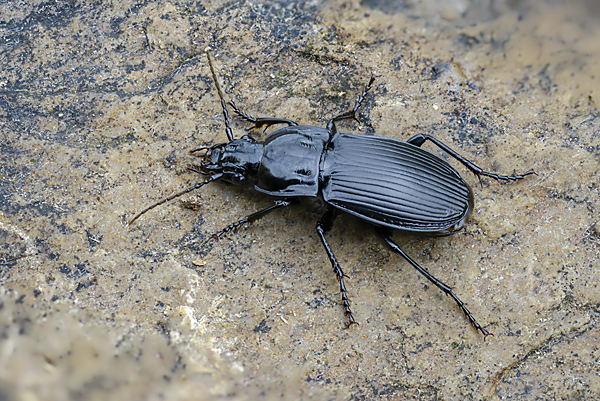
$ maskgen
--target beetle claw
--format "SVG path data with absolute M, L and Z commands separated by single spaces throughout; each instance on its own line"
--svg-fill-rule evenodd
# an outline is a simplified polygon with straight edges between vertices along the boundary
M 349 303 L 346 301 L 345 305 L 346 309 L 346 314 L 348 318 L 348 322 L 347 326 L 348 328 L 352 326 L 353 325 L 359 325 L 359 324 L 355 319 L 351 310 L 350 311 Z

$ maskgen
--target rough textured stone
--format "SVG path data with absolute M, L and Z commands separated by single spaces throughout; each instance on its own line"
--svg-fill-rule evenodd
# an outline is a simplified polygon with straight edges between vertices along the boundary
M 599 250 L 600 76 L 599 11 L 595 1 L 378 1 L 158 2 L 14 2 L 0 5 L 0 399 L 436 399 L 600 399 L 598 358 Z M 342 123 L 344 131 L 406 139 L 417 133 L 432 134 L 481 167 L 505 174 L 535 169 L 540 175 L 509 184 L 477 179 L 455 163 L 474 188 L 476 208 L 466 230 L 448 238 L 395 237 L 404 250 L 439 279 L 451 285 L 481 323 L 496 335 L 483 341 L 454 303 L 382 244 L 365 223 L 341 215 L 328 237 L 348 276 L 349 293 L 359 326 L 346 328 L 337 283 L 313 227 L 324 207 L 312 202 L 274 214 L 215 243 L 209 235 L 230 223 L 271 203 L 270 199 L 219 183 L 150 211 L 129 228 L 126 222 L 140 209 L 201 179 L 185 169 L 197 161 L 187 150 L 226 140 L 220 106 L 203 51 L 210 45 L 225 94 L 251 115 L 286 117 L 304 124 L 324 126 L 328 118 L 352 106 L 372 72 L 380 76 L 359 115 L 362 124 Z M 240 137 L 248 125 L 234 118 L 234 134 Z

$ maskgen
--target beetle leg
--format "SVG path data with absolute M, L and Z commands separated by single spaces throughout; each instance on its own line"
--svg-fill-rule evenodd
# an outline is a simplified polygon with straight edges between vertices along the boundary
M 342 295 L 342 299 L 346 314 L 349 320 L 349 325 L 358 324 L 355 320 L 350 307 L 350 303 L 344 281 L 344 277 L 347 277 L 341 268 L 330 246 L 325 238 L 324 233 L 330 230 L 337 215 L 337 210 L 331 207 L 330 207 L 322 217 L 317 221 L 316 229 L 331 263 L 335 274 L 340 284 L 340 291 Z
M 391 238 L 391 232 L 380 227 L 376 227 L 376 231 L 392 249 L 393 251 L 397 252 L 432 283 L 439 288 L 446 294 L 451 296 L 459 306 L 467 317 L 473 326 L 484 335 L 484 339 L 493 334 L 489 332 L 479 324 L 466 307 L 464 303 L 454 294 L 449 286 L 438 280 L 408 256 Z
M 247 223 L 251 223 L 263 217 L 267 214 L 274 210 L 291 205 L 292 204 L 297 202 L 296 198 L 291 200 L 277 200 L 274 205 L 254 213 L 236 222 L 229 225 L 220 231 L 211 235 L 216 239 L 218 239 L 225 234 L 240 227 L 242 225 Z
M 369 82 L 359 97 L 353 109 L 345 113 L 339 115 L 333 118 L 327 123 L 327 128 L 333 136 L 337 131 L 335 126 L 335 122 L 347 119 L 352 119 L 358 122 L 358 120 L 356 117 L 356 112 L 363 102 L 368 92 L 371 88 L 376 76 L 372 75 Z
M 419 147 L 427 140 L 432 142 L 441 149 L 448 154 L 459 161 L 464 165 L 479 178 L 482 176 L 486 176 L 498 180 L 509 180 L 513 181 L 522 179 L 526 176 L 533 174 L 537 175 L 534 170 L 530 170 L 522 174 L 516 175 L 513 171 L 513 174 L 509 176 L 505 176 L 487 172 L 482 169 L 460 155 L 446 145 L 444 143 L 429 135 L 417 134 L 406 141 L 406 142 Z
M 288 126 L 297 126 L 298 124 L 290 120 L 285 119 L 273 118 L 255 118 L 240 111 L 231 99 L 228 103 L 234 110 L 236 114 L 245 120 L 254 124 L 253 128 L 258 129 L 265 126 L 265 130 L 272 125 L 281 124 L 288 124 Z

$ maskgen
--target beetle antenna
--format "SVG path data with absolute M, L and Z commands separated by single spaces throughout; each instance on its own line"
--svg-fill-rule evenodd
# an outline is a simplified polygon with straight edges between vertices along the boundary
M 195 185 L 184 190 L 180 192 L 174 194 L 146 208 L 140 212 L 129 222 L 129 226 L 133 224 L 138 218 L 150 210 L 156 207 L 172 200 L 178 197 L 190 192 L 203 186 L 213 181 L 220 179 L 223 175 L 223 173 L 218 173 L 213 175 L 204 181 L 196 184 Z
M 226 134 L 228 138 L 229 142 L 233 141 L 233 136 L 231 128 L 230 128 L 228 112 L 227 113 L 226 105 L 223 94 L 216 75 L 211 59 L 209 51 L 210 51 L 210 47 L 206 47 L 205 51 L 214 82 L 221 102 L 225 123 Z

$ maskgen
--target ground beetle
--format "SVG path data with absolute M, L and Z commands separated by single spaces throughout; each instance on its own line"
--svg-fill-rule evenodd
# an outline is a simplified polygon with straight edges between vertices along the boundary
M 296 203 L 301 198 L 321 198 L 327 205 L 327 210 L 317 223 L 316 228 L 340 285 L 343 305 L 350 325 L 357 323 L 351 310 L 344 279 L 346 277 L 324 235 L 331 228 L 339 211 L 346 212 L 373 224 L 376 231 L 391 248 L 405 259 L 431 282 L 454 299 L 474 327 L 486 337 L 491 334 L 477 322 L 465 305 L 446 284 L 442 283 L 411 259 L 392 239 L 392 231 L 433 236 L 443 236 L 453 234 L 462 228 L 473 210 L 473 194 L 470 187 L 449 163 L 419 147 L 428 140 L 459 161 L 478 177 L 485 176 L 498 180 L 516 180 L 535 173 L 532 169 L 520 175 L 502 176 L 486 172 L 431 136 L 419 134 L 404 142 L 382 137 L 337 133 L 336 122 L 349 119 L 356 119 L 355 115 L 375 79 L 373 75 L 352 110 L 330 119 L 326 127 L 301 126 L 290 120 L 274 118 L 255 118 L 240 111 L 232 101 L 227 102 L 235 113 L 258 128 L 279 124 L 288 125 L 268 136 L 262 143 L 246 135 L 239 139 L 233 138 L 226 104 L 207 48 L 206 55 L 222 106 L 228 142 L 189 151 L 202 158 L 200 165 L 189 170 L 209 176 L 206 180 L 150 206 L 135 216 L 129 224 L 151 209 L 211 182 L 221 180 L 248 187 L 277 199 L 274 205 L 247 216 L 214 234 L 215 239 L 244 224 L 258 220 L 270 212 Z

